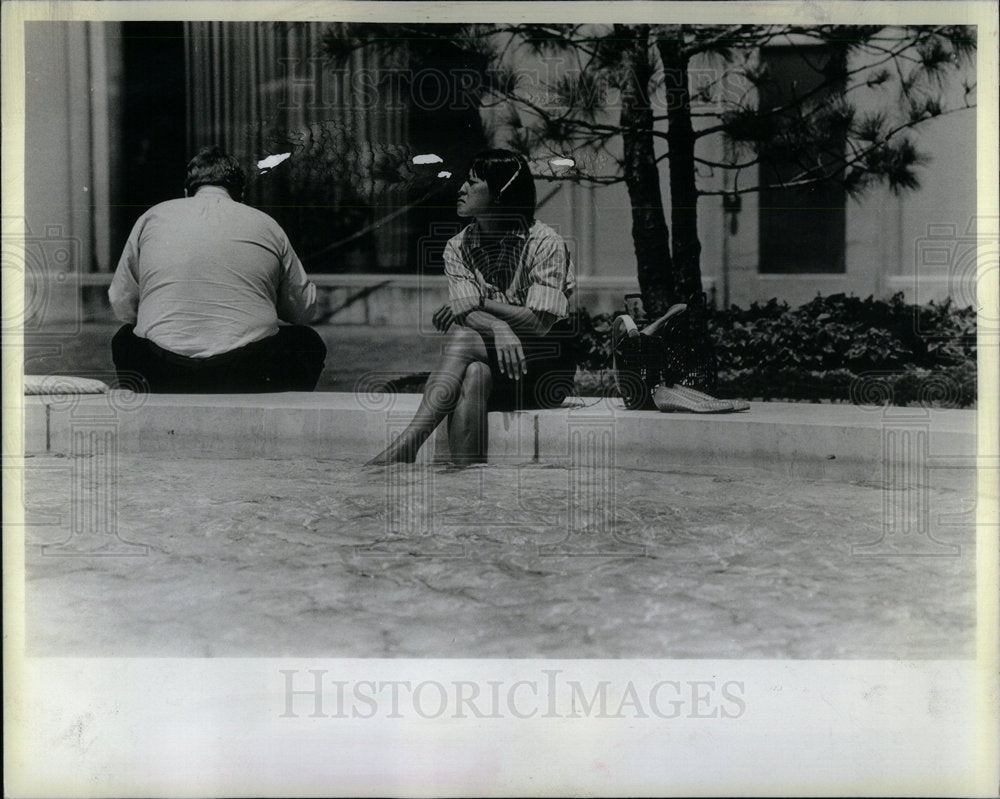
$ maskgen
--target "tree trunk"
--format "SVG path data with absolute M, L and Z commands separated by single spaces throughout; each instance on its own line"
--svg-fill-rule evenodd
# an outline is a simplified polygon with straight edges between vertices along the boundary
M 624 148 L 624 176 L 630 200 L 632 217 L 632 236 L 637 262 L 637 276 L 647 315 L 652 319 L 662 315 L 668 306 L 673 287 L 671 280 L 672 262 L 670 251 L 670 237 L 663 208 L 659 176 L 654 154 L 653 117 L 649 94 L 649 81 L 653 71 L 648 56 L 648 25 L 615 25 L 616 36 L 629 40 L 621 92 L 620 122 Z
M 678 25 L 673 38 L 657 40 L 657 45 L 664 71 L 667 104 L 670 187 L 671 191 L 671 224 L 673 235 L 673 281 L 680 297 L 684 300 L 701 291 L 700 253 L 701 247 L 697 227 L 697 204 L 698 196 L 695 177 L 695 139 L 692 125 L 690 96 L 688 82 L 688 61 L 682 50 L 683 27 Z

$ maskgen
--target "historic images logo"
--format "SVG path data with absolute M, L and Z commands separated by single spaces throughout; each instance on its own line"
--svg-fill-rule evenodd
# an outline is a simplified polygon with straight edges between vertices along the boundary
M 553 719 L 576 718 L 601 719 L 738 719 L 746 712 L 745 683 L 737 680 L 679 680 L 671 679 L 626 681 L 565 679 L 563 669 L 540 669 L 537 675 L 515 680 L 346 680 L 327 669 L 281 669 L 283 708 L 279 718 L 384 719 L 422 718 L 485 719 Z

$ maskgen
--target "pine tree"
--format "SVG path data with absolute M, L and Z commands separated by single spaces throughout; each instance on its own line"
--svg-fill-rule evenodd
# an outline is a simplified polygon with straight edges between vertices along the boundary
M 729 26 L 626 24 L 604 25 L 498 25 L 338 24 L 325 39 L 326 54 L 340 64 L 356 49 L 370 48 L 410 59 L 410 63 L 458 67 L 476 80 L 455 81 L 456 102 L 477 105 L 488 127 L 506 129 L 506 143 L 532 159 L 538 179 L 597 185 L 625 183 L 632 208 L 632 236 L 640 288 L 651 316 L 701 291 L 700 244 L 697 228 L 699 199 L 719 194 L 735 203 L 740 195 L 761 190 L 801 190 L 836 181 L 855 199 L 877 184 L 886 184 L 895 192 L 919 188 L 919 168 L 926 160 L 909 133 L 928 120 L 974 107 L 975 28 L 964 26 Z M 762 54 L 775 47 L 796 48 L 814 72 L 807 84 L 779 87 Z M 658 164 L 667 161 L 671 209 L 665 211 Z M 569 153 L 574 165 L 556 170 L 545 165 Z M 525 63 L 547 65 L 545 78 L 536 79 Z M 948 105 L 960 85 L 961 100 Z

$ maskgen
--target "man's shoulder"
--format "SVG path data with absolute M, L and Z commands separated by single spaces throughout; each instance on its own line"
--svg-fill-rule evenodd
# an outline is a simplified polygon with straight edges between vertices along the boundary
M 263 228 L 268 228 L 276 235 L 287 238 L 285 231 L 275 219 L 265 212 L 252 206 L 239 202 L 233 201 L 236 208 L 236 213 L 240 214 L 246 219 L 254 223 Z
M 236 200 L 232 200 L 232 207 L 238 212 L 265 222 L 277 225 L 277 222 L 267 213 L 255 207 Z
M 225 212 L 229 219 L 241 228 L 251 228 L 258 234 L 268 234 L 276 239 L 288 240 L 288 236 L 280 225 L 275 219 L 265 212 L 252 206 L 236 200 L 225 198 Z
M 169 200 L 163 201 L 152 206 L 143 213 L 140 219 L 158 214 L 168 214 L 172 212 L 179 211 L 184 208 L 188 198 L 175 198 Z
M 267 225 L 281 231 L 279 223 L 268 214 L 254 207 L 239 201 L 225 198 L 229 213 L 231 213 L 262 225 Z M 184 197 L 164 201 L 153 206 L 146 211 L 144 216 L 155 214 L 168 214 L 192 211 L 196 208 L 195 198 Z

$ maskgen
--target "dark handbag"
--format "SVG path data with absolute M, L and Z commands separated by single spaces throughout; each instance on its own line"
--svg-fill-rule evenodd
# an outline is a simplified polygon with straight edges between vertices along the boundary
M 694 296 L 690 303 L 672 305 L 663 317 L 651 322 L 643 318 L 636 319 L 627 313 L 618 315 L 612 322 L 612 367 L 618 392 L 628 410 L 655 408 L 652 397 L 658 385 L 680 385 L 711 393 L 716 387 L 716 360 L 705 322 L 705 299 L 703 294 Z
M 714 395 L 717 389 L 718 363 L 713 344 L 708 330 L 707 303 L 704 293 L 699 293 L 688 299 L 686 313 L 670 322 L 661 332 L 663 343 L 663 356 L 661 382 L 669 386 L 677 385 Z

